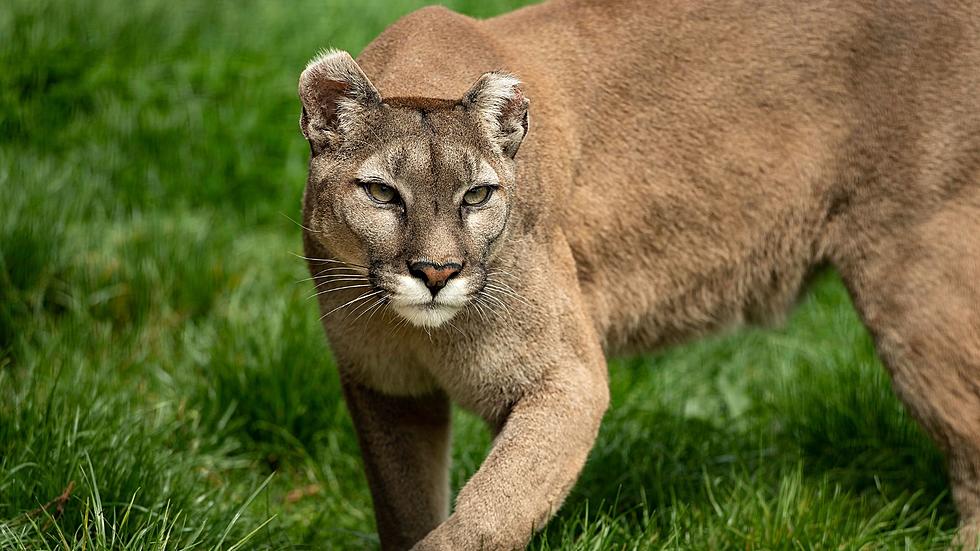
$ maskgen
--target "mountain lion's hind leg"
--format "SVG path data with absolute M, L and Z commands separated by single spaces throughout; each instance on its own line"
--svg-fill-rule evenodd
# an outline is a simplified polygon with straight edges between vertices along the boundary
M 960 541 L 969 549 L 975 548 L 980 530 L 980 196 L 969 201 L 958 200 L 955 206 L 948 204 L 924 221 L 875 243 L 853 257 L 861 259 L 850 266 L 845 260 L 840 267 L 858 308 L 876 340 L 879 354 L 891 373 L 895 390 L 913 414 L 946 454 L 953 498 L 961 516 Z
M 448 476 L 450 429 L 450 411 L 448 399 L 441 394 L 418 398 L 387 396 L 358 385 L 347 383 L 344 387 L 346 402 L 353 419 L 372 496 L 381 546 L 385 551 L 408 549 L 446 518 L 449 504 L 449 485 Z

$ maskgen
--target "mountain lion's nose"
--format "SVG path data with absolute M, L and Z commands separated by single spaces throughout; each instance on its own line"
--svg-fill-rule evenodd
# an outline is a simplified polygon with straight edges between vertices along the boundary
M 409 264 L 409 272 L 414 276 L 422 280 L 428 288 L 434 298 L 439 291 L 450 279 L 458 274 L 462 268 L 461 264 L 453 263 L 437 264 L 430 262 L 421 261 Z

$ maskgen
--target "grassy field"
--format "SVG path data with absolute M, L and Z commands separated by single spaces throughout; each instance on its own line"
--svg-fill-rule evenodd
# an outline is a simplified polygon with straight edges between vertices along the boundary
M 306 282 L 296 224 L 309 151 L 297 128 L 296 78 L 309 57 L 320 47 L 335 46 L 357 52 L 390 22 L 423 2 L 369 0 L 284 2 L 157 0 L 6 0 L 0 11 L 0 549 L 369 549 L 377 546 L 371 506 L 352 429 Z M 930 549 L 947 544 L 956 522 L 940 457 L 893 396 L 870 341 L 834 273 L 822 274 L 784 329 L 749 330 L 648 357 L 612 361 L 613 404 L 583 475 L 559 515 L 533 543 L 531 549 Z M 473 416 L 456 411 L 453 481 L 457 489 L 476 468 L 489 447 L 489 434 Z M 512 8 L 520 2 L 461 0 L 448 5 L 484 17 Z

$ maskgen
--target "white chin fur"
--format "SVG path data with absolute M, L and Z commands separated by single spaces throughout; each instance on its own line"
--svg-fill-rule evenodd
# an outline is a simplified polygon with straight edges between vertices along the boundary
M 421 327 L 433 328 L 438 327 L 450 320 L 459 312 L 459 308 L 431 303 L 423 305 L 397 305 L 393 303 L 392 306 L 393 310 L 414 325 Z

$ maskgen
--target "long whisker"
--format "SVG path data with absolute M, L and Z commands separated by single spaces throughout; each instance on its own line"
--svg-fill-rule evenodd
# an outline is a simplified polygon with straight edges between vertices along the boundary
M 474 303 L 478 303 L 482 305 L 488 311 L 499 319 L 504 320 L 507 318 L 489 303 L 484 300 L 483 301 L 485 294 L 481 292 L 475 299 Z
M 503 270 L 497 269 L 486 274 L 487 278 L 494 276 L 501 275 L 507 276 L 511 278 L 516 280 L 518 278 L 509 272 Z
M 330 278 L 319 279 L 315 285 L 316 287 L 320 287 L 327 284 L 336 282 L 351 281 L 367 282 L 369 281 L 366 277 L 349 275 L 345 274 L 337 275 Z
M 314 285 L 316 295 L 329 293 L 335 290 L 344 290 L 350 288 L 360 288 L 360 286 L 371 286 L 369 282 L 364 279 L 345 279 L 325 281 L 319 282 Z M 335 287 L 331 288 L 330 285 L 340 284 L 342 287 Z
M 478 306 L 485 317 L 488 324 L 491 320 L 489 316 L 495 314 L 493 310 L 482 297 L 478 295 L 475 304 Z M 499 314 L 496 315 L 499 317 Z
M 484 306 L 486 306 L 493 316 L 495 318 L 502 321 L 507 321 L 507 316 L 502 312 L 499 309 L 493 308 L 488 303 L 484 302 Z
M 353 271 L 353 272 L 366 274 L 367 273 L 365 269 L 359 267 L 349 266 L 334 266 L 326 268 L 317 271 L 317 275 L 325 273 L 338 271 L 343 270 Z
M 492 300 L 501 306 L 504 310 L 508 312 L 508 314 L 512 314 L 507 304 L 502 300 L 491 293 L 484 287 L 484 296 L 489 299 Z
M 532 307 L 534 306 L 531 302 L 521 295 L 512 289 L 508 288 L 501 287 L 499 282 L 489 282 L 485 285 L 490 289 L 496 291 L 505 295 L 521 301 L 528 306 Z
M 466 335 L 461 329 L 451 322 L 451 321 L 447 320 L 446 323 L 451 327 L 457 331 L 461 336 L 466 337 Z
M 364 294 L 335 308 L 324 314 L 319 318 L 322 320 L 331 314 L 335 312 L 340 309 L 355 303 L 369 298 L 376 295 L 385 292 L 381 290 L 378 290 L 371 293 Z
M 516 293 L 517 293 L 516 289 L 515 289 L 509 284 L 505 282 L 488 275 L 485 280 L 489 283 L 493 283 L 497 285 L 505 288 Z
M 312 281 L 316 279 L 323 279 L 327 277 L 336 275 L 341 276 L 360 276 L 366 279 L 368 275 L 360 272 L 357 268 L 349 268 L 345 266 L 340 266 L 342 267 L 332 269 L 322 270 L 314 276 L 296 280 L 296 283 L 302 283 L 306 281 Z M 323 272 L 329 272 L 335 270 L 351 270 L 348 272 L 343 272 L 336 274 L 326 274 Z
M 348 323 L 353 323 L 365 313 L 373 307 L 374 307 L 376 303 L 384 299 L 383 295 L 382 297 L 376 299 L 374 302 L 370 301 L 365 302 L 359 305 L 348 311 L 344 318 L 346 320 L 348 317 L 356 312 L 359 312 L 357 316 L 352 320 Z
M 308 300 L 321 295 L 343 290 L 357 288 L 371 287 L 371 284 L 366 284 L 362 285 L 353 285 L 336 288 L 328 289 L 319 291 L 307 297 L 307 301 Z
M 353 323 L 367 312 L 371 312 L 371 313 L 366 320 L 366 323 L 370 321 L 374 314 L 382 307 L 383 307 L 388 297 L 382 296 L 370 307 L 356 317 L 356 318 L 350 322 Z
M 390 303 L 386 296 L 380 303 L 379 306 L 370 313 L 365 323 L 372 321 L 371 320 L 377 312 L 381 311 L 388 307 Z
M 366 280 L 368 279 L 368 275 L 355 272 L 349 273 L 325 274 L 319 274 L 315 276 L 305 278 L 296 281 L 297 284 L 317 280 L 328 280 L 328 278 L 336 276 L 340 276 L 359 277 Z
M 310 228 L 299 222 L 294 219 L 286 214 L 280 211 L 279 214 L 292 222 L 303 229 L 318 234 L 325 235 L 324 233 Z
M 497 282 L 488 281 L 486 284 L 487 288 L 501 293 L 511 297 L 521 299 L 525 298 L 517 293 L 517 292 L 505 287 L 503 287 Z
M 346 265 L 347 266 L 352 266 L 365 269 L 369 269 L 368 267 L 358 264 L 333 259 L 313 258 L 304 256 L 296 253 L 290 252 L 289 254 L 308 261 L 319 262 L 326 262 Z
M 401 317 L 400 321 L 399 321 L 392 326 L 389 332 L 389 336 L 393 336 L 396 330 L 399 330 L 403 325 L 407 323 L 407 319 L 403 317 Z
M 499 301 L 505 302 L 508 308 L 513 304 L 513 301 L 517 301 L 521 305 L 534 309 L 534 304 L 520 296 L 513 295 L 504 291 L 491 287 L 487 287 L 487 293 L 490 297 L 495 298 Z
M 348 266 L 332 266 L 317 271 L 316 274 L 317 275 L 344 270 L 350 271 L 355 273 L 366 274 L 366 270 L 358 267 Z
M 480 304 L 478 300 L 471 301 L 471 304 L 474 308 L 473 308 L 485 323 L 489 323 L 489 320 L 483 310 L 483 308 Z

